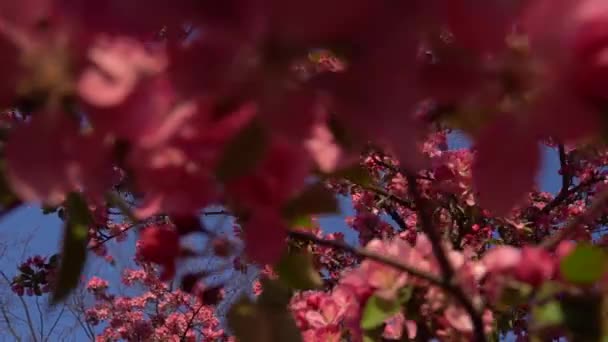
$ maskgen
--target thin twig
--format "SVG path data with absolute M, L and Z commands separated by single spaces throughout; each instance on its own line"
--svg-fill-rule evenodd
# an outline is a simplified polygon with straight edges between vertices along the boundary
M 17 296 L 19 299 L 23 307 L 25 314 L 26 314 L 27 322 L 28 327 L 32 336 L 33 341 L 38 342 L 37 335 L 34 329 L 34 325 L 28 308 L 22 296 Z M 11 282 L 6 274 L 2 271 L 0 271 L 0 275 L 10 284 Z
M 92 335 L 91 336 L 90 327 L 88 330 L 87 328 L 82 321 L 79 315 L 79 313 L 74 312 L 74 310 L 72 308 L 68 307 L 68 309 L 70 312 L 75 318 L 87 336 L 92 342 L 95 338 L 94 334 Z
M 186 336 L 189 330 L 192 328 L 193 324 L 195 318 L 203 307 L 205 306 L 204 303 L 201 303 L 201 304 L 198 308 L 193 314 L 187 325 L 185 330 L 180 339 L 180 341 L 184 341 L 186 340 Z
M 554 234 L 550 236 L 541 243 L 541 246 L 550 250 L 554 248 L 562 241 L 568 238 L 579 229 L 580 225 L 587 223 L 595 219 L 606 207 L 608 200 L 608 188 L 601 191 L 594 199 L 590 207 L 582 214 L 573 218 L 567 225 Z
M 110 204 L 116 206 L 117 209 L 119 209 L 126 219 L 134 223 L 136 223 L 140 221 L 133 212 L 130 207 L 128 201 L 121 197 L 119 193 L 113 192 L 108 192 L 106 195 L 106 201 Z
M 593 177 L 570 188 L 571 189 L 561 190 L 555 198 L 541 209 L 532 219 L 533 221 L 542 215 L 548 214 L 554 209 L 565 202 L 572 195 L 577 193 L 584 188 L 590 186 L 604 179 L 600 177 Z
M 15 339 L 15 340 L 20 342 L 22 340 L 21 339 L 14 328 L 8 316 L 5 308 L 3 304 L 0 308 L 0 310 L 2 313 L 4 320 L 5 320 L 10 333 Z
M 415 209 L 414 206 L 415 204 L 407 200 L 393 194 L 379 187 L 375 186 L 361 186 L 363 189 L 377 194 L 385 197 L 402 206 L 409 208 L 413 210 Z
M 215 211 L 204 211 L 201 213 L 205 216 L 217 216 L 224 215 L 229 216 L 231 215 L 228 211 L 224 210 L 219 210 Z
M 567 158 L 565 150 L 564 144 L 558 144 L 558 151 L 560 163 L 560 169 L 562 176 L 562 184 L 561 188 L 560 193 L 566 192 L 570 186 L 572 181 L 572 174 L 568 171 Z
M 43 341 L 44 339 L 44 319 L 42 310 L 39 303 L 39 298 L 40 297 L 36 296 L 35 301 L 36 307 L 39 315 L 40 325 L 40 332 L 39 330 L 40 336 L 40 340 Z
M 45 342 L 48 341 L 57 325 L 64 313 L 66 307 L 65 303 L 61 310 L 57 316 L 50 329 L 47 335 L 44 339 Z

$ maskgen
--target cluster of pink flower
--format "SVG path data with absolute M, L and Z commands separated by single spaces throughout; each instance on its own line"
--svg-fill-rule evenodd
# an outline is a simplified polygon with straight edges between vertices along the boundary
M 149 266 L 125 275 L 125 282 L 144 281 L 151 291 L 136 298 L 110 296 L 105 281 L 94 278 L 88 287 L 99 303 L 88 314 L 90 322 L 109 321 L 103 335 L 110 339 L 171 339 L 224 336 L 204 298 L 214 303 L 222 297 L 219 288 L 198 289 L 194 294 L 170 290 L 162 282 L 176 275 L 176 260 L 193 254 L 182 246 L 181 236 L 204 229 L 192 221 L 208 205 L 222 205 L 239 219 L 246 258 L 235 257 L 234 268 L 244 270 L 243 260 L 274 266 L 295 244 L 313 253 L 313 268 L 323 273 L 326 292 L 299 293 L 292 301 L 296 320 L 308 340 L 339 340 L 345 327 L 353 339 L 360 337 L 365 308 L 376 300 L 388 302 L 400 300 L 409 286 L 418 319 L 398 310 L 384 319 L 384 336 L 476 336 L 490 330 L 503 289 L 522 284 L 537 289 L 548 280 L 565 281 L 559 266 L 573 248 L 566 243 L 553 248 L 532 247 L 565 226 L 570 218 L 582 218 L 591 200 L 604 190 L 608 155 L 604 149 L 574 144 L 600 136 L 607 97 L 608 6 L 604 0 L 418 0 L 402 2 L 378 0 L 226 0 L 219 2 L 200 0 L 101 1 L 69 0 L 0 0 L 0 106 L 15 107 L 1 119 L 10 132 L 2 146 L 2 168 L 10 189 L 21 200 L 59 207 L 70 192 L 82 192 L 93 213 L 87 240 L 92 251 L 106 256 L 105 240 L 121 238 L 131 225 L 109 219 L 108 192 L 127 193 L 134 205 L 129 220 L 163 219 L 144 224 L 138 247 L 138 261 L 160 265 L 164 273 L 157 279 Z M 368 252 L 389 256 L 442 280 L 443 287 L 370 258 L 360 261 L 351 249 L 335 250 L 345 241 L 339 234 L 328 236 L 311 228 L 308 243 L 324 237 L 326 244 L 310 246 L 292 237 L 294 220 L 312 213 L 291 206 L 318 176 L 334 176 L 356 163 L 359 153 L 374 185 L 331 179 L 328 188 L 351 197 L 356 214 L 346 220 Z M 534 190 L 534 179 L 541 162 L 540 141 L 559 148 L 563 185 L 556 197 Z M 42 293 L 48 283 L 46 261 L 37 259 L 22 265 L 12 288 L 17 293 Z M 567 238 L 590 241 L 607 217 L 576 220 Z M 474 153 L 468 150 L 448 151 L 446 126 L 463 130 L 474 139 Z M 215 256 L 227 257 L 237 253 L 228 240 L 209 235 Z M 147 317 L 144 308 L 151 302 L 159 309 L 157 316 Z M 444 238 L 445 258 L 435 247 Z M 317 209 L 317 197 L 304 203 Z M 388 223 L 387 214 L 399 227 Z
M 445 338 L 459 336 L 470 340 L 473 328 L 470 318 L 462 307 L 443 289 L 425 280 L 398 270 L 381 262 L 366 259 L 358 267 L 346 272 L 331 292 L 307 291 L 296 294 L 292 299 L 290 306 L 305 341 L 339 341 L 347 334 L 353 338 L 361 337 L 361 322 L 365 305 L 373 295 L 389 302 L 397 300 L 404 288 L 411 292 L 407 300 L 419 303 L 411 314 L 416 317 L 422 316 L 436 324 L 434 335 Z M 449 259 L 456 272 L 456 282 L 477 302 L 487 301 L 491 305 L 498 305 L 503 299 L 507 287 L 515 282 L 527 284 L 538 290 L 545 281 L 560 278 L 558 269 L 559 261 L 570 253 L 575 246 L 569 242 L 563 242 L 553 255 L 541 248 L 527 247 L 522 250 L 506 246 L 493 248 L 479 260 L 474 259 L 475 254 L 468 250 L 463 252 L 448 250 Z M 407 265 L 415 265 L 416 269 L 438 275 L 440 271 L 428 240 L 422 234 L 414 247 L 399 238 L 391 240 L 372 240 L 365 249 L 385 256 L 393 257 Z M 383 335 L 390 339 L 399 339 L 405 332 L 410 339 L 416 338 L 418 327 L 416 319 L 410 319 L 401 311 L 397 311 L 384 319 Z M 494 318 L 491 310 L 485 310 L 483 316 L 486 332 L 493 331 Z
M 46 293 L 50 292 L 51 287 L 55 278 L 55 274 L 57 269 L 57 254 L 47 259 L 41 256 L 37 255 L 29 258 L 18 267 L 19 274 L 14 277 L 11 283 L 11 288 L 13 292 L 20 296 L 26 294 L 29 296 L 41 296 Z
M 107 281 L 96 277 L 91 278 L 87 285 L 87 289 L 95 298 L 95 304 L 86 311 L 86 319 L 95 326 L 105 321 L 108 325 L 97 337 L 100 341 L 136 340 L 157 341 L 191 341 L 208 340 L 219 341 L 228 339 L 220 326 L 220 322 L 215 315 L 213 306 L 205 303 L 197 297 L 180 290 L 173 290 L 156 276 L 153 268 L 144 265 L 142 269 L 134 270 L 125 270 L 122 282 L 130 288 L 140 283 L 146 291 L 136 296 L 118 296 L 109 293 L 109 285 Z
M 416 104 L 431 97 L 440 103 L 449 102 L 466 113 L 491 112 L 482 118 L 487 124 L 469 130 L 475 135 L 478 152 L 473 168 L 475 186 L 481 204 L 499 214 L 506 212 L 531 189 L 539 160 L 535 142 L 550 135 L 562 139 L 577 139 L 595 134 L 601 117 L 594 108 L 604 99 L 602 83 L 603 19 L 608 11 L 598 0 L 573 1 L 488 1 L 481 5 L 467 0 L 452 1 L 440 0 L 395 4 L 365 0 L 335 2 L 330 7 L 315 3 L 249 0 L 229 1 L 222 5 L 190 0 L 173 3 L 157 0 L 144 6 L 113 1 L 101 4 L 75 0 L 31 0 L 18 5 L 3 0 L 1 9 L 3 66 L 6 76 L 1 96 L 4 104 L 27 103 L 29 120 L 14 129 L 6 146 L 7 176 L 14 191 L 24 200 L 58 204 L 70 190 L 84 191 L 92 201 L 100 201 L 107 190 L 125 175 L 114 167 L 117 163 L 133 177 L 134 190 L 142 195 L 138 215 L 143 218 L 159 212 L 190 215 L 207 204 L 229 200 L 252 212 L 250 231 L 266 230 L 248 236 L 248 249 L 260 243 L 253 236 L 269 234 L 278 241 L 285 223 L 277 215 L 282 204 L 302 187 L 309 170 L 315 165 L 329 171 L 350 158 L 327 124 L 338 122 L 358 137 L 350 145 L 361 145 L 370 140 L 390 147 L 405 167 L 423 166 L 423 157 L 417 153 L 417 140 L 423 136 L 425 125 L 415 114 Z M 226 157 L 235 138 L 264 145 L 259 163 L 253 168 L 238 151 Z M 350 46 L 340 54 L 345 63 L 323 52 L 313 53 L 315 69 L 302 78 L 300 65 L 312 48 Z M 274 261 L 280 253 L 277 247 L 250 250 L 251 257 L 261 262 Z M 509 175 L 513 182 L 494 182 L 495 178 Z M 512 141 L 505 150 L 503 141 Z M 138 13 L 136 18 L 122 13 Z

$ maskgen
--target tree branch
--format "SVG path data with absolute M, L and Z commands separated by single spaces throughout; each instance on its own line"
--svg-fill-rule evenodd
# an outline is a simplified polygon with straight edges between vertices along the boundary
M 426 201 L 422 196 L 418 188 L 416 177 L 408 173 L 406 176 L 407 180 L 409 193 L 412 197 L 417 208 L 422 229 L 426 234 L 430 242 L 435 256 L 442 271 L 444 284 L 443 288 L 450 292 L 463 307 L 467 312 L 470 317 L 473 324 L 474 341 L 481 342 L 486 341 L 483 322 L 481 315 L 474 306 L 470 298 L 464 292 L 461 287 L 453 283 L 454 277 L 454 271 L 442 245 L 442 240 L 440 234 L 433 224 L 431 215 L 429 214 Z
M 572 195 L 577 193 L 584 188 L 592 185 L 604 179 L 601 177 L 593 177 L 572 187 L 572 188 L 560 191 L 553 200 L 543 207 L 532 219 L 533 221 L 542 215 L 548 214 L 554 209 L 565 202 Z
M 569 171 L 566 159 L 566 154 L 564 144 L 559 143 L 558 147 L 558 151 L 560 163 L 560 169 L 562 176 L 562 186 L 559 194 L 566 192 L 570 186 L 572 181 L 572 175 Z
M 593 220 L 602 213 L 608 201 L 608 188 L 601 191 L 594 199 L 590 207 L 582 214 L 573 218 L 567 225 L 546 239 L 541 244 L 541 246 L 549 250 L 553 249 L 562 241 L 570 237 L 578 229 L 580 225 L 587 223 Z
M 180 341 L 186 341 L 186 336 L 189 330 L 192 328 L 193 324 L 195 318 L 203 307 L 205 306 L 204 303 L 201 303 L 201 304 L 193 314 L 187 325 L 185 330 L 180 339 Z
M 427 281 L 432 284 L 437 286 L 444 287 L 447 285 L 443 280 L 432 274 L 402 263 L 396 259 L 369 251 L 363 248 L 355 247 L 337 240 L 327 240 L 308 233 L 297 231 L 291 231 L 288 233 L 291 238 L 302 241 L 307 241 L 317 245 L 329 247 L 343 251 L 359 257 L 365 258 L 379 262 Z

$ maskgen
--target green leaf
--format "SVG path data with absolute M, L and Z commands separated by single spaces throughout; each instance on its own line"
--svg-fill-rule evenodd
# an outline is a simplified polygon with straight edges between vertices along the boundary
M 555 301 L 550 301 L 548 303 L 534 307 L 532 314 L 534 318 L 534 325 L 539 328 L 556 326 L 561 324 L 564 322 L 565 316 L 561 306 L 559 302 Z
M 312 255 L 308 253 L 295 253 L 285 255 L 277 265 L 276 270 L 281 281 L 291 288 L 300 290 L 304 290 L 320 288 L 322 286 L 323 282 L 319 273 L 314 267 Z
M 259 121 L 254 119 L 241 130 L 225 147 L 215 171 L 219 180 L 224 182 L 235 178 L 245 174 L 256 166 L 258 162 L 262 159 L 266 151 L 268 141 L 264 127 Z
M 316 63 L 320 61 L 321 58 L 325 55 L 326 55 L 326 52 L 321 50 L 314 50 L 309 52 L 308 57 L 309 60 Z
M 401 306 L 398 300 L 388 301 L 376 295 L 372 295 L 367 301 L 363 310 L 361 322 L 361 327 L 366 330 L 371 330 L 378 327 L 383 324 L 385 320 L 396 314 L 400 311 Z
M 510 282 L 504 287 L 499 300 L 496 307 L 500 310 L 509 311 L 514 307 L 518 305 L 526 303 L 531 295 L 533 290 L 531 286 L 527 284 L 519 282 L 514 281 Z
M 608 265 L 608 261 L 606 253 L 601 249 L 591 245 L 581 244 L 571 253 L 562 260 L 560 264 L 560 271 L 564 279 L 572 283 L 580 285 L 591 285 L 600 279 L 604 274 Z
M 555 296 L 564 290 L 564 286 L 562 283 L 555 281 L 545 281 L 541 286 L 536 292 L 535 296 L 535 300 L 540 301 L 544 301 Z
M 52 302 L 56 303 L 65 299 L 77 285 L 86 261 L 88 236 L 88 227 L 92 220 L 88 207 L 84 199 L 79 194 L 71 193 L 68 197 L 66 203 L 68 218 L 64 230 L 63 245 L 59 268 L 57 284 L 52 295 Z
M 291 298 L 292 293 L 288 287 L 280 281 L 263 277 L 260 281 L 263 289 L 262 293 L 258 298 L 258 303 L 266 307 L 270 307 L 282 310 L 286 308 Z
M 337 199 L 333 192 L 328 189 L 321 183 L 316 183 L 307 187 L 297 196 L 288 203 L 283 209 L 283 216 L 289 221 L 299 217 L 322 214 L 330 214 L 337 213 L 339 210 Z
M 228 321 L 228 326 L 239 342 L 275 342 L 292 341 L 297 342 L 301 341 L 301 334 L 294 321 L 291 313 L 286 308 L 280 309 L 273 307 L 251 302 L 245 295 L 240 300 L 233 304 L 227 315 Z
M 297 228 L 314 229 L 316 226 L 311 217 L 312 216 L 306 215 L 302 215 L 304 216 L 298 216 L 291 219 L 289 223 L 289 227 L 293 228 Z

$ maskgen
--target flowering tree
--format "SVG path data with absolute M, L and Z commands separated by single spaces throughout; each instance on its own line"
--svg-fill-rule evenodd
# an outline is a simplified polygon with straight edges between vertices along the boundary
M 31 261 L 39 269 L 21 270 L 13 285 L 15 292 L 51 293 L 51 302 L 63 302 L 77 285 L 89 250 L 105 257 L 104 242 L 138 230 L 137 269 L 124 273 L 126 284 L 142 283 L 146 290 L 142 296 L 116 296 L 105 281 L 94 277 L 87 286 L 96 303 L 85 313 L 89 322 L 108 324 L 99 340 L 139 340 L 342 341 L 419 339 L 487 341 L 511 332 L 523 340 L 564 337 L 591 342 L 607 336 L 604 304 L 608 257 L 603 247 L 607 200 L 604 137 L 607 69 L 604 56 L 608 34 L 608 6 L 602 0 L 420 0 L 398 2 L 379 0 L 294 1 L 276 0 L 164 0 L 138 1 L 30 0 L 17 2 L 0 1 L 0 46 L 4 79 L 0 99 L 6 110 L 2 123 L 3 212 L 34 201 L 65 220 L 63 246 L 50 280 L 45 262 Z M 215 309 L 228 282 L 211 283 L 217 273 L 246 271 L 250 264 L 263 269 L 252 291 L 230 301 L 225 316 Z M 541 144 L 556 151 L 560 159 L 561 190 L 555 195 L 537 191 L 534 180 L 541 163 Z M 356 214 L 345 221 L 360 237 L 357 245 L 346 243 L 343 233 L 328 234 L 316 218 L 339 211 L 337 196 L 350 198 Z M 473 139 L 473 149 L 448 150 L 447 135 L 456 128 Z M 200 217 L 223 216 L 235 222 L 230 235 L 201 222 Z M 192 260 L 208 260 L 195 271 L 186 266 Z

